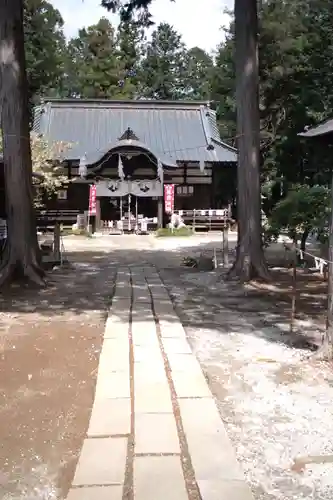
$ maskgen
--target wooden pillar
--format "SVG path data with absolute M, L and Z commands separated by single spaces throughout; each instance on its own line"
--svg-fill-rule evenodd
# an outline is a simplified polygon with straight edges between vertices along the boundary
M 60 242 L 61 236 L 60 223 L 58 222 L 56 222 L 54 228 L 54 239 L 53 248 L 54 260 L 59 263 L 61 256 Z
M 72 178 L 72 174 L 71 163 L 69 160 L 67 163 L 67 173 L 68 179 L 71 179 Z
M 96 198 L 96 209 L 95 226 L 95 230 L 98 231 L 101 229 L 101 211 L 100 202 L 100 198 Z
M 158 197 L 158 212 L 157 216 L 158 218 L 158 228 L 162 228 L 163 226 L 163 197 Z
M 222 235 L 223 239 L 222 245 L 223 261 L 223 265 L 224 267 L 228 267 L 229 263 L 229 240 L 228 242 L 229 233 L 228 228 L 229 230 L 229 222 L 225 221 L 223 228 L 223 231 Z
M 211 165 L 211 176 L 210 195 L 210 204 L 211 208 L 217 208 L 216 205 L 216 190 L 217 192 L 216 180 L 215 163 L 212 162 Z
M 186 186 L 188 179 L 187 180 L 188 175 L 188 164 L 186 163 L 184 164 L 183 177 L 183 184 L 185 184 Z

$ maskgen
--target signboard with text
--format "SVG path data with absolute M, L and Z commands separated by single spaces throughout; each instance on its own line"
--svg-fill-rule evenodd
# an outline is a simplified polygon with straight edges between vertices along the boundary
M 95 216 L 96 214 L 96 185 L 92 185 L 90 186 L 89 197 L 89 215 L 91 216 Z
M 165 213 L 169 214 L 173 213 L 174 209 L 174 205 L 175 185 L 173 184 L 165 184 L 164 187 L 164 197 Z

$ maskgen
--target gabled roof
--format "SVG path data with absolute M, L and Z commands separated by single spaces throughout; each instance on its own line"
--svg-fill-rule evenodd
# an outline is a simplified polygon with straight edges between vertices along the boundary
M 310 128 L 306 128 L 304 132 L 298 134 L 299 136 L 306 137 L 314 137 L 324 135 L 333 132 L 333 119 L 329 119 L 325 121 L 316 126 Z
M 68 159 L 77 160 L 85 154 L 91 158 L 91 162 L 104 154 L 120 139 L 129 128 L 140 143 L 144 144 L 158 155 L 162 161 L 167 158 L 169 164 L 180 161 L 237 162 L 236 150 L 222 142 L 218 132 L 215 114 L 205 102 L 140 100 L 123 101 L 68 99 L 63 100 L 51 99 L 35 109 L 34 131 L 43 135 L 51 141 L 63 141 L 70 142 L 72 146 L 68 154 Z

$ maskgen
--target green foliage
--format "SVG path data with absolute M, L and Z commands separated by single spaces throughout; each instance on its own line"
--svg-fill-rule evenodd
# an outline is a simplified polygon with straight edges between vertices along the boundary
M 153 0 L 101 0 L 101 5 L 113 13 L 118 12 L 122 21 L 126 22 L 131 21 L 136 18 L 138 23 L 142 26 L 147 27 L 151 26 L 153 24 L 152 17 L 149 11 L 149 7 Z M 174 1 L 176 0 L 169 0 Z
M 127 85 L 126 89 L 130 98 L 134 98 L 138 96 L 138 89 L 140 82 L 140 63 L 144 49 L 143 43 L 144 33 L 143 29 L 135 22 L 124 22 L 119 25 L 118 29 L 117 38 L 118 56 L 121 61 L 125 71 L 125 82 Z
M 49 199 L 62 188 L 68 185 L 69 181 L 67 174 L 63 167 L 63 158 L 64 154 L 71 146 L 70 144 L 60 141 L 51 144 L 42 137 L 32 132 L 30 137 L 33 174 L 33 184 L 35 189 L 34 198 L 34 204 L 37 208 L 43 206 L 45 199 Z M 3 142 L 1 129 L 0 131 L 0 153 L 2 153 L 2 146 Z
M 317 233 L 319 237 L 324 236 L 327 232 L 330 202 L 330 190 L 323 186 L 319 186 L 295 185 L 284 199 L 278 202 L 274 208 L 269 218 L 266 238 L 276 239 L 281 232 L 287 233 L 290 238 L 294 240 L 302 238 L 303 234 Z
M 217 52 L 215 64 L 212 74 L 212 79 L 211 83 L 212 91 L 212 98 L 215 103 L 217 115 L 221 136 L 225 139 L 229 140 L 229 144 L 236 145 L 236 112 L 235 89 L 235 76 L 234 53 L 234 40 L 233 25 L 229 29 L 225 29 L 225 41 L 217 48 Z
M 24 0 L 24 20 L 25 46 L 29 92 L 29 97 L 32 104 L 36 104 L 39 100 L 41 96 L 56 97 L 61 95 L 64 75 L 64 61 L 66 46 L 65 38 L 63 32 L 63 20 L 59 11 L 52 6 L 52 4 L 45 0 Z
M 88 238 L 92 238 L 92 236 L 90 232 L 85 229 L 72 228 L 69 234 L 77 236 L 80 236 Z
M 122 22 L 116 31 L 107 19 L 102 18 L 97 24 L 80 30 L 78 36 L 69 41 L 66 62 L 66 94 L 73 97 L 96 98 L 150 98 L 170 100 L 181 99 L 209 99 L 211 94 L 211 76 L 213 68 L 213 60 L 206 52 L 196 46 L 188 51 L 180 35 L 168 23 L 162 23 L 155 28 L 150 42 L 144 42 L 144 31 L 137 21 Z
M 200 100 L 211 100 L 211 83 L 214 65 L 213 62 L 212 57 L 199 47 L 193 47 L 187 51 L 186 58 L 186 75 L 184 81 L 184 85 L 187 99 Z
M 198 266 L 198 262 L 196 258 L 192 257 L 184 257 L 182 260 L 182 265 L 184 265 L 186 267 L 193 268 L 197 268 Z
M 68 93 L 72 95 L 87 98 L 125 98 L 133 96 L 135 90 L 131 82 L 126 76 L 126 60 L 122 58 L 118 45 L 117 35 L 112 25 L 106 18 L 101 18 L 97 24 L 80 30 L 78 36 L 70 41 L 68 45 L 67 73 L 68 75 Z M 125 81 L 123 87 L 118 83 L 121 81 Z
M 269 197 L 266 203 L 268 210 L 288 191 L 288 186 L 296 183 L 305 184 L 327 184 L 329 180 L 329 173 L 333 158 L 333 148 L 328 148 L 327 141 L 321 140 L 325 148 L 314 147 L 311 141 L 302 141 L 298 134 L 307 126 L 326 118 L 333 112 L 333 41 L 332 6 L 330 0 L 268 0 L 263 2 L 260 18 L 259 46 L 260 76 L 260 106 L 261 122 L 262 184 Z M 212 95 L 216 103 L 222 136 L 237 146 L 235 86 L 235 71 L 233 58 L 234 44 L 234 33 L 232 24 L 225 33 L 225 40 L 218 50 L 212 82 Z
M 185 45 L 178 33 L 168 23 L 161 23 L 152 34 L 151 41 L 146 45 L 144 55 L 141 64 L 141 81 L 142 85 L 140 93 L 143 97 L 168 100 L 178 99 L 184 97 L 185 91 L 184 82 L 187 72 L 187 53 Z
M 332 108 L 332 64 L 333 32 L 329 21 L 331 6 L 327 0 L 318 1 L 310 0 L 293 0 L 289 2 L 271 0 L 263 7 L 260 58 L 262 125 L 264 133 L 263 160 L 264 173 L 271 178 L 284 179 L 284 190 L 288 184 L 301 183 L 313 184 L 318 182 L 318 173 L 323 174 L 327 167 L 309 152 L 310 145 L 306 142 L 302 143 L 297 134 L 306 126 L 325 118 Z M 325 174 L 320 182 L 328 181 Z
M 145 40 L 143 16 L 148 13 L 145 5 L 150 3 L 139 0 L 133 2 L 133 11 L 129 3 L 125 10 L 129 8 L 133 15 L 122 21 L 117 29 L 105 18 L 100 19 L 97 24 L 79 30 L 78 35 L 66 43 L 63 31 L 63 21 L 59 12 L 46 0 L 25 0 L 25 25 L 27 68 L 31 101 L 34 105 L 43 97 L 68 97 L 125 99 L 130 98 L 185 99 L 211 99 L 211 77 L 214 65 L 211 56 L 198 47 L 187 49 L 179 33 L 167 23 L 162 23 L 155 28 L 150 41 Z M 102 2 L 108 8 L 120 8 L 122 2 Z

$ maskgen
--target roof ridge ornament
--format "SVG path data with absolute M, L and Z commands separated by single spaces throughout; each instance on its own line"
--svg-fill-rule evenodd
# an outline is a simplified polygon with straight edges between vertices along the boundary
M 121 141 L 126 140 L 130 140 L 139 141 L 139 139 L 136 135 L 131 128 L 132 127 L 128 127 L 118 140 Z

